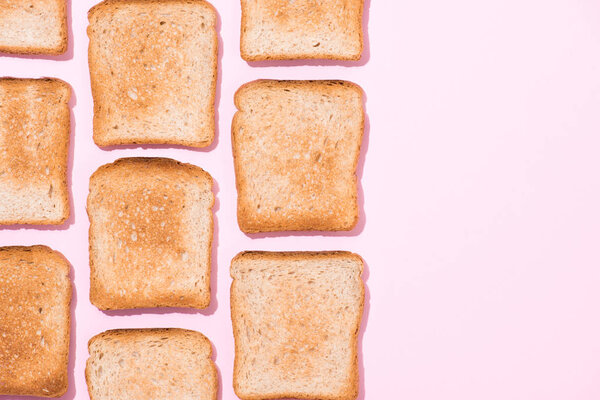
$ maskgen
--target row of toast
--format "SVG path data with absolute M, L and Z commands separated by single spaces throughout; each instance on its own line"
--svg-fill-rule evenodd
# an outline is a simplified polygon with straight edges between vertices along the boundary
M 94 107 L 94 141 L 100 146 L 135 144 L 166 144 L 205 148 L 213 142 L 215 131 L 215 101 L 217 81 L 219 44 L 217 30 L 218 16 L 213 6 L 204 0 L 106 0 L 89 9 L 87 31 L 89 38 L 88 60 Z M 356 59 L 362 54 L 362 19 L 363 0 L 326 0 L 318 2 L 311 0 L 242 0 L 242 17 L 241 40 L 242 55 L 248 60 L 311 58 Z M 55 44 L 49 51 L 58 52 L 66 50 L 67 27 L 66 0 L 13 0 L 0 3 L 0 51 L 37 52 L 45 45 Z
M 343 81 L 280 81 L 262 80 L 246 84 L 237 91 L 234 100 L 238 110 L 232 121 L 232 142 L 238 197 L 238 220 L 240 228 L 247 233 L 282 231 L 320 230 L 325 231 L 351 230 L 355 227 L 359 214 L 356 171 L 364 128 L 363 93 L 357 85 Z M 0 185 L 0 225 L 21 224 L 60 224 L 66 221 L 70 213 L 68 179 L 68 151 L 70 135 L 70 117 L 69 102 L 71 91 L 67 84 L 57 79 L 26 79 L 0 78 Z M 140 163 L 161 170 L 170 168 L 167 164 Z M 152 175 L 140 176 L 142 183 L 153 180 Z M 128 176 L 122 175 L 115 182 L 127 182 Z
M 290 398 L 351 400 L 358 395 L 358 337 L 364 301 L 364 287 L 361 278 L 364 263 L 358 255 L 347 252 L 296 252 L 292 253 L 242 252 L 231 261 L 231 315 L 235 345 L 233 386 L 236 393 L 242 400 Z M 68 383 L 68 357 L 71 331 L 70 322 L 71 281 L 69 263 L 60 253 L 43 246 L 0 248 L 0 343 L 0 394 L 58 397 L 66 392 Z M 104 332 L 90 339 L 88 344 L 89 354 L 85 373 L 91 400 L 166 399 L 185 399 L 216 400 L 219 384 L 210 341 L 198 332 L 180 329 L 124 329 Z
M 248 61 L 311 59 L 360 60 L 363 48 L 362 14 L 364 0 L 293 0 L 241 0 L 240 52 L 243 59 Z M 68 0 L 9 0 L 0 2 L 0 52 L 20 54 L 60 55 L 67 51 L 69 38 Z M 207 26 L 215 23 L 215 11 L 205 0 L 105 0 L 91 11 L 106 14 L 111 13 L 115 16 L 120 13 L 121 17 L 110 21 L 109 29 L 125 29 L 142 20 L 149 22 L 156 10 L 167 19 L 161 19 L 162 25 L 178 19 L 188 28 L 196 25 L 196 17 L 208 17 Z

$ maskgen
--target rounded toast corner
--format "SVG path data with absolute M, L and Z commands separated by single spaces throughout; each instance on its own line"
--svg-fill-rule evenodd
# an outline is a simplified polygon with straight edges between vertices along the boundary
M 89 294 L 88 298 L 91 304 L 99 310 L 103 312 L 112 310 L 113 309 L 106 304 L 106 300 L 104 297 L 99 291 L 98 285 L 95 281 L 93 275 L 90 280 L 90 285 Z M 95 266 L 91 265 L 91 274 L 94 275 L 94 267 Z
M 92 18 L 96 16 L 94 15 L 102 10 L 102 9 L 107 7 L 115 3 L 117 3 L 121 0 L 104 0 L 96 4 L 89 9 L 87 14 L 88 18 L 88 21 L 91 22 Z
M 91 337 L 87 342 L 88 352 L 90 355 L 91 356 L 92 351 L 92 347 L 98 338 L 100 338 L 104 333 L 105 332 L 101 332 Z
M 246 257 L 247 257 L 250 252 L 246 251 L 242 251 L 237 254 L 234 257 L 231 261 L 230 266 L 230 277 L 233 279 L 237 279 L 239 276 L 239 267 L 240 269 L 239 262 L 241 261 Z
M 270 80 L 266 79 L 257 79 L 250 81 L 243 84 L 235 91 L 234 96 L 234 103 L 237 109 L 241 111 L 241 97 L 244 93 L 246 91 L 257 85 Z
M 66 91 L 67 95 L 66 102 L 67 103 L 70 101 L 74 91 L 71 85 L 67 82 L 61 79 L 57 78 L 49 78 L 52 80 L 56 82 L 62 89 Z
M 99 147 L 104 149 L 108 147 L 118 145 L 118 143 L 114 143 L 111 141 L 106 139 L 104 134 L 98 132 L 98 130 L 94 130 L 92 137 L 93 137 L 94 144 Z
M 352 81 L 347 80 L 343 80 L 339 82 L 343 82 L 344 86 L 354 89 L 358 93 L 362 100 L 365 94 L 365 92 L 361 85 Z
M 215 24 L 216 24 L 218 16 L 218 12 L 216 8 L 212 3 L 207 0 L 194 0 L 200 4 L 204 5 L 210 12 L 215 20 L 211 21 Z
M 214 143 L 215 137 L 215 131 L 214 124 L 211 130 L 211 135 L 206 139 L 198 141 L 189 141 L 191 142 L 183 141 L 179 141 L 176 143 L 160 143 L 169 145 L 168 144 L 181 146 L 193 148 L 202 149 L 208 147 L 209 147 Z
M 203 298 L 199 300 L 194 304 L 190 305 L 189 308 L 197 309 L 200 310 L 204 310 L 208 308 L 211 304 L 211 291 L 209 287 L 208 293 L 207 291 L 206 296 L 202 296 Z
M 69 46 L 68 36 L 66 36 L 62 41 L 59 47 L 57 47 L 56 52 L 57 53 L 51 54 L 57 56 L 58 56 L 66 54 Z
M 355 261 L 358 265 L 357 271 L 359 276 L 363 276 L 362 275 L 364 271 L 364 266 L 365 262 L 363 258 L 359 254 L 352 252 L 348 252 L 347 255 Z
M 56 221 L 51 223 L 51 224 L 56 225 L 64 225 L 68 220 L 70 216 L 71 212 L 70 205 L 68 201 L 69 200 L 67 200 L 64 214 L 58 219 Z
M 63 253 L 57 250 L 52 249 L 48 247 L 44 246 L 45 247 L 49 250 L 47 254 L 52 255 L 63 270 L 63 272 L 70 276 L 70 273 L 71 265 L 67 258 L 65 257 Z
M 47 397 L 55 398 L 60 397 L 62 397 L 68 391 L 69 385 L 68 378 L 66 378 L 64 384 L 61 384 L 59 388 L 53 393 L 49 393 Z

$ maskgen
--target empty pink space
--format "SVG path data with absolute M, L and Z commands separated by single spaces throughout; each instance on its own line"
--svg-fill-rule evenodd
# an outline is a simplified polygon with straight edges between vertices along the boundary
M 57 58 L 0 56 L 0 75 L 20 77 L 60 77 L 74 88 L 71 164 L 72 216 L 66 229 L 0 228 L 0 246 L 44 244 L 62 252 L 71 262 L 76 291 L 74 310 L 70 389 L 64 399 L 88 400 L 84 374 L 88 340 L 97 333 L 111 328 L 176 327 L 199 330 L 212 341 L 221 384 L 220 400 L 236 399 L 232 386 L 234 349 L 229 307 L 230 261 L 241 250 L 351 250 L 365 258 L 367 295 L 361 338 L 361 399 L 450 400 L 599 400 L 600 394 L 600 2 L 589 0 L 482 0 L 366 1 L 368 29 L 365 57 L 361 62 L 247 63 L 239 55 L 240 4 L 238 0 L 212 2 L 219 13 L 220 45 L 217 138 L 207 152 L 165 147 L 99 149 L 92 141 L 92 103 L 87 62 L 87 12 L 96 0 L 71 1 L 71 41 L 68 54 Z M 230 134 L 234 94 L 240 85 L 257 78 L 284 79 L 346 79 L 358 84 L 365 90 L 368 125 L 360 165 L 362 208 L 359 229 L 348 234 L 244 235 L 236 223 L 236 196 Z M 210 173 L 216 181 L 215 230 L 211 309 L 203 312 L 166 311 L 102 313 L 89 303 L 88 221 L 85 209 L 89 176 L 102 164 L 129 156 L 163 156 L 198 165 Z

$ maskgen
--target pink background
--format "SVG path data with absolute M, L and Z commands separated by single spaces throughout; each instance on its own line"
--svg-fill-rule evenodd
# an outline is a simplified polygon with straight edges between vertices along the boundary
M 14 228 L 0 230 L 0 245 L 46 244 L 64 253 L 72 264 L 76 287 L 71 362 L 71 385 L 65 399 L 88 399 L 84 373 L 88 338 L 109 328 L 180 327 L 202 331 L 214 343 L 223 399 L 236 399 L 232 389 L 233 341 L 229 312 L 229 261 L 241 250 L 351 250 L 363 256 L 368 265 L 364 275 L 368 290 L 361 337 L 361 399 L 455 400 L 593 400 L 600 398 L 600 153 L 600 3 L 596 0 L 474 0 L 366 1 L 367 47 L 361 63 L 310 62 L 249 65 L 239 57 L 239 0 L 213 1 L 220 15 L 220 76 L 218 102 L 218 135 L 215 144 L 205 151 L 165 148 L 101 150 L 92 141 L 92 106 L 87 65 L 86 13 L 96 0 L 72 1 L 70 53 L 57 59 L 0 56 L 0 74 L 5 76 L 62 78 L 74 86 L 71 166 L 74 214 L 67 226 L 56 229 Z M 367 127 L 360 164 L 362 216 L 358 229 L 350 233 L 248 237 L 237 228 L 235 209 L 236 197 L 230 139 L 234 92 L 242 83 L 259 78 L 300 79 L 348 79 L 361 85 L 366 93 Z M 89 176 L 98 166 L 123 156 L 165 156 L 200 165 L 215 177 L 217 198 L 213 274 L 213 305 L 206 311 L 158 310 L 102 313 L 88 302 L 89 281 L 86 203 Z

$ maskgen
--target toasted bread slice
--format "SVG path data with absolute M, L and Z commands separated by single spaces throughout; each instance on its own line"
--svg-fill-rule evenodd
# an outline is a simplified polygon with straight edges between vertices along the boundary
M 363 47 L 363 32 L 362 24 L 363 0 L 241 0 L 242 10 L 241 43 L 240 45 L 242 58 L 247 61 L 272 60 L 312 59 L 358 60 L 361 56 Z
M 130 329 L 106 331 L 92 338 L 88 345 L 90 356 L 87 361 L 86 372 L 86 379 L 91 400 L 129 400 L 133 399 L 156 400 L 168 399 L 189 400 L 217 400 L 218 384 L 216 368 L 212 359 L 212 346 L 209 340 L 199 332 L 180 329 Z
M 291 253 L 245 252 L 237 255 L 232 262 L 231 310 L 235 342 L 234 391 L 243 400 L 287 398 L 345 400 L 356 399 L 358 392 L 358 336 L 364 301 L 364 287 L 361 278 L 364 263 L 358 255 L 347 252 L 295 252 Z
M 20 54 L 31 54 L 58 55 L 66 52 L 68 41 L 66 0 L 1 0 L 0 5 L 0 52 Z
M 0 247 L 0 395 L 23 395 L 49 397 L 58 397 L 66 392 L 68 383 L 68 362 L 70 331 L 70 303 L 72 290 L 69 275 L 70 266 L 66 259 L 59 253 L 44 246 L 30 247 Z
M 71 92 L 70 87 L 62 81 L 55 79 L 24 79 L 2 78 L 0 82 L 0 188 L 0 225 L 19 224 L 62 224 L 68 217 L 70 212 L 67 179 L 68 155 L 70 124 L 70 113 L 68 104 Z
M 89 10 L 89 63 L 94 104 L 94 141 L 100 146 L 131 144 L 168 144 L 201 147 L 210 145 L 214 137 L 215 124 L 214 107 L 217 73 L 217 54 L 216 11 L 208 2 L 200 0 L 106 0 Z
M 239 111 L 235 114 L 232 125 L 233 147 L 238 195 L 238 220 L 240 228 L 245 232 L 320 230 L 325 231 L 351 230 L 358 221 L 357 184 L 356 171 L 364 127 L 364 115 L 362 101 L 362 91 L 357 85 L 342 81 L 265 81 L 253 81 L 241 87 L 235 95 L 235 103 Z
M 210 301 L 210 270 L 213 224 L 212 207 L 215 199 L 212 190 L 212 177 L 199 167 L 163 158 L 125 158 L 99 168 L 91 177 L 87 209 L 90 220 L 89 232 L 91 277 L 90 301 L 101 310 L 159 307 L 181 307 L 206 308 Z

